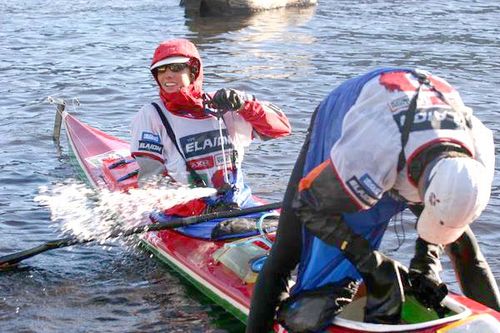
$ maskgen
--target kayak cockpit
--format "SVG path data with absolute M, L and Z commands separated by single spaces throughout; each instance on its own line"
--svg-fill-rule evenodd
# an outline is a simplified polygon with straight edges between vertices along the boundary
M 492 316 L 487 314 L 473 315 L 470 309 L 449 296 L 444 299 L 442 304 L 448 311 L 446 315 L 441 319 L 436 312 L 421 305 L 413 297 L 408 297 L 403 305 L 402 318 L 402 324 L 398 325 L 373 324 L 363 322 L 364 310 L 366 303 L 366 297 L 363 296 L 356 299 L 350 304 L 344 308 L 342 312 L 333 322 L 334 325 L 364 332 L 399 332 L 418 331 L 440 327 L 436 332 L 448 333 L 473 332 L 490 333 L 499 332 L 499 325 L 497 320 Z

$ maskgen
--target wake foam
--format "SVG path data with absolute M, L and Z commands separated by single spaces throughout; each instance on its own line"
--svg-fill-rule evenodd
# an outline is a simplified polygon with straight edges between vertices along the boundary
M 217 190 L 210 188 L 191 188 L 184 186 L 176 186 L 170 185 L 157 188 L 144 187 L 137 189 L 130 189 L 126 192 L 111 192 L 105 189 L 93 189 L 83 183 L 71 180 L 67 182 L 39 188 L 39 194 L 35 197 L 35 201 L 49 208 L 51 213 L 51 220 L 57 223 L 62 234 L 71 235 L 80 239 L 95 239 L 103 242 L 115 229 L 130 229 L 137 225 L 150 223 L 149 214 L 155 210 L 163 210 L 194 199 L 214 195 Z

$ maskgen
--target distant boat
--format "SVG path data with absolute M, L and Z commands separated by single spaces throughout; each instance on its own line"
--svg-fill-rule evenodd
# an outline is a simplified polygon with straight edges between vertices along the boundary
M 185 7 L 187 12 L 197 14 L 203 16 L 216 16 L 239 15 L 246 15 L 261 11 L 289 7 L 309 7 L 317 4 L 317 0 L 181 0 L 180 5 Z

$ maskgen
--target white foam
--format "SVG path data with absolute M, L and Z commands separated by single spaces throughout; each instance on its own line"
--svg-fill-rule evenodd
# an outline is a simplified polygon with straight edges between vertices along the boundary
M 72 235 L 81 239 L 87 239 L 91 238 L 104 241 L 109 234 L 117 228 L 126 229 L 139 224 L 149 223 L 148 215 L 155 210 L 163 210 L 171 207 L 197 198 L 205 197 L 215 194 L 215 190 L 210 188 L 195 188 L 181 187 L 169 185 L 169 187 L 131 189 L 127 192 L 111 192 L 107 190 L 95 190 L 80 182 L 70 181 L 65 183 L 39 189 L 39 195 L 35 197 L 35 201 L 50 208 L 51 220 L 57 222 L 62 233 Z

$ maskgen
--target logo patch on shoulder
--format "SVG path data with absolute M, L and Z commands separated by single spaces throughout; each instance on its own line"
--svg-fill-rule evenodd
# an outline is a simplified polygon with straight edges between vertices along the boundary
M 138 150 L 141 151 L 147 151 L 152 152 L 158 154 L 162 154 L 163 146 L 162 144 L 152 142 L 148 141 L 140 140 L 139 143 Z
M 355 177 L 350 178 L 346 183 L 349 188 L 354 195 L 362 202 L 366 205 L 371 207 L 376 204 L 380 197 L 382 193 L 382 189 L 378 186 L 368 174 L 365 174 L 359 179 Z
M 389 107 L 391 112 L 396 113 L 408 110 L 410 104 L 410 100 L 407 96 L 404 96 L 397 98 L 389 102 Z
M 156 134 L 149 132 L 142 132 L 141 138 L 144 142 L 145 141 L 156 143 L 160 143 L 160 136 Z

